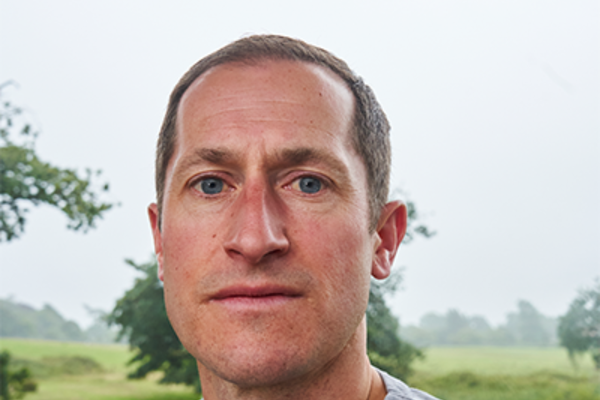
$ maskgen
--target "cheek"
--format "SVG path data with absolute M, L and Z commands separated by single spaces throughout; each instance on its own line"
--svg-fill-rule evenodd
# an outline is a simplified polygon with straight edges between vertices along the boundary
M 198 295 L 199 291 L 198 283 L 209 270 L 211 260 L 215 262 L 218 256 L 218 243 L 219 235 L 213 221 L 209 219 L 195 219 L 187 215 L 181 218 L 164 219 L 170 223 L 163 225 L 163 257 L 165 300 L 169 316 L 174 326 L 176 325 L 193 323 L 192 316 L 197 316 L 197 308 L 199 301 Z
M 215 255 L 218 246 L 216 246 L 219 235 L 218 225 L 210 213 L 199 214 L 181 213 L 182 215 L 172 216 L 164 221 L 170 221 L 163 226 L 163 244 L 166 267 L 165 272 L 170 269 L 174 272 L 179 272 L 186 269 L 192 269 L 196 270 L 199 264 Z
M 298 227 L 293 238 L 293 242 L 302 259 L 300 263 L 311 268 L 311 272 L 322 286 L 320 295 L 325 297 L 324 304 L 336 304 L 341 307 L 347 308 L 357 304 L 366 307 L 370 282 L 370 276 L 372 257 L 372 249 L 366 224 L 347 216 L 351 214 L 343 213 L 340 218 L 336 218 L 334 213 L 326 217 L 310 219 L 306 216 L 301 220 L 295 219 L 294 225 Z

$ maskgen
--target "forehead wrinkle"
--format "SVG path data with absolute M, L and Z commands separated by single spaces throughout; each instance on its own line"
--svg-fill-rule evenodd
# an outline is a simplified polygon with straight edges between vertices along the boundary
M 209 110 L 203 109 L 188 111 L 193 115 L 188 124 L 210 126 L 215 122 L 221 129 L 225 125 L 231 125 L 235 126 L 242 125 L 249 122 L 281 122 L 288 123 L 292 119 L 295 124 L 306 125 L 312 125 L 312 121 L 318 119 L 323 112 L 319 107 L 308 105 L 306 103 L 298 101 L 272 100 L 256 100 L 251 103 L 246 105 L 238 105 L 234 106 L 230 105 L 226 108 L 212 107 Z M 267 112 L 262 111 L 261 104 L 269 104 L 288 105 L 293 105 L 294 109 L 290 110 L 283 107 Z M 312 110 L 313 115 L 309 116 L 302 116 L 296 111 L 301 109 Z M 226 118 L 230 116 L 234 116 L 224 124 L 223 118 Z M 258 109 L 259 113 L 255 115 L 252 111 L 257 111 Z M 302 123 L 302 119 L 307 120 Z
M 336 175 L 345 177 L 349 175 L 347 167 L 336 157 L 322 150 L 308 147 L 299 147 L 297 148 L 290 148 L 278 149 L 270 161 L 273 164 L 283 166 L 297 166 L 312 163 L 325 163 Z
M 240 158 L 241 155 L 228 149 L 220 148 L 200 148 L 195 150 L 194 150 L 192 154 L 188 156 L 183 160 L 176 173 L 183 173 L 188 169 L 194 166 L 209 163 L 207 164 L 224 165 L 231 164 Z

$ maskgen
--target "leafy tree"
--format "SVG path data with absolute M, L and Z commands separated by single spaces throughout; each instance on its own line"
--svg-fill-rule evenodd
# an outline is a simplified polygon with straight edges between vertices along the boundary
M 84 332 L 86 339 L 86 341 L 96 343 L 112 343 L 117 341 L 117 332 L 115 329 L 111 329 L 107 321 L 108 313 L 100 309 L 97 309 L 84 305 L 89 315 L 93 318 L 93 322 Z
M 16 239 L 24 232 L 26 204 L 38 205 L 44 203 L 59 209 L 69 218 L 68 228 L 85 231 L 95 226 L 95 222 L 103 213 L 111 208 L 112 204 L 101 202 L 91 186 L 92 175 L 98 175 L 100 171 L 92 172 L 89 168 L 83 178 L 74 170 L 59 168 L 41 160 L 35 152 L 35 141 L 37 134 L 24 116 L 22 109 L 15 106 L 9 101 L 4 99 L 2 91 L 10 82 L 0 85 L 0 242 Z M 109 185 L 105 184 L 100 191 L 107 191 Z
M 546 327 L 550 324 L 547 323 L 548 318 L 541 314 L 530 302 L 523 300 L 518 300 L 518 312 L 508 314 L 506 328 L 515 338 L 517 343 L 521 345 L 527 345 L 546 346 L 552 343 L 552 331 Z
M 401 277 L 400 273 L 394 273 L 387 281 L 379 282 L 372 280 L 370 290 L 369 302 L 367 310 L 367 344 L 368 354 L 372 364 L 401 379 L 407 380 L 413 372 L 411 365 L 417 359 L 424 358 L 424 353 L 413 345 L 401 339 L 399 335 L 400 325 L 398 320 L 391 312 L 385 301 L 385 295 L 395 292 L 400 283 Z
M 418 326 L 408 326 L 403 330 L 402 337 L 419 346 L 444 345 L 480 345 L 509 346 L 513 345 L 544 346 L 555 344 L 556 318 L 547 317 L 542 314 L 529 302 L 520 299 L 518 303 L 518 311 L 507 314 L 507 323 L 493 328 L 482 316 L 471 316 L 465 315 L 456 310 L 450 309 L 445 314 L 427 313 L 422 317 Z
M 37 383 L 32 379 L 30 370 L 28 368 L 24 367 L 16 371 L 10 368 L 11 357 L 9 352 L 5 351 L 0 353 L 0 399 L 5 400 L 16 399 L 20 399 L 28 392 L 33 392 L 37 390 Z
M 157 270 L 157 263 L 153 260 L 144 264 L 136 264 L 130 260 L 125 260 L 128 264 L 143 274 L 141 278 L 136 279 L 134 286 L 117 302 L 115 307 L 108 317 L 109 323 L 120 325 L 119 339 L 124 337 L 128 338 L 130 345 L 136 352 L 134 357 L 130 360 L 129 364 L 137 364 L 136 370 L 129 374 L 129 378 L 143 378 L 150 372 L 158 370 L 165 373 L 160 383 L 182 383 L 195 386 L 200 393 L 200 385 L 196 361 L 184 348 L 175 333 L 168 319 L 164 302 L 162 282 L 158 279 Z
M 0 299 L 0 337 L 10 337 L 33 338 L 54 340 L 77 341 L 82 341 L 86 340 L 86 336 L 75 322 L 66 320 L 53 308 L 47 303 L 40 311 L 26 305 L 16 303 L 9 299 Z
M 595 285 L 590 289 L 580 291 L 578 296 L 572 302 L 567 313 L 559 319 L 558 334 L 561 346 L 566 348 L 571 359 L 575 362 L 575 355 L 590 352 L 596 368 L 600 370 L 600 279 L 597 279 Z

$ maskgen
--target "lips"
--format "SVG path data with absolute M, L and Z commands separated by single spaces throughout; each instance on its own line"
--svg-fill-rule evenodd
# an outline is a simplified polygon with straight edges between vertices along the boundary
M 269 285 L 251 286 L 246 284 L 244 285 L 235 285 L 219 290 L 215 295 L 211 297 L 210 303 L 224 307 L 231 312 L 241 312 L 245 313 L 250 312 L 253 316 L 257 312 L 272 312 L 278 307 L 289 305 L 301 297 L 301 293 L 289 287 L 278 285 Z
M 259 286 L 238 285 L 232 286 L 220 290 L 210 299 L 217 301 L 240 298 L 239 299 L 247 298 L 248 300 L 274 297 L 286 297 L 293 298 L 301 296 L 299 292 L 291 288 L 279 285 L 265 285 Z

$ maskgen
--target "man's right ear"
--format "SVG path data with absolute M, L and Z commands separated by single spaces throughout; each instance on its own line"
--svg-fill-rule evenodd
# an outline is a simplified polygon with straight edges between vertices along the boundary
M 153 237 L 155 252 L 158 264 L 158 277 L 162 282 L 164 275 L 162 245 L 162 236 L 160 228 L 158 208 L 156 203 L 151 203 L 148 208 L 148 214 L 151 225 Z

